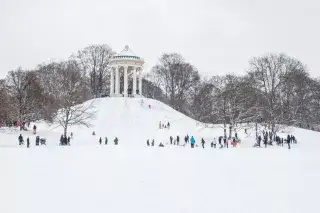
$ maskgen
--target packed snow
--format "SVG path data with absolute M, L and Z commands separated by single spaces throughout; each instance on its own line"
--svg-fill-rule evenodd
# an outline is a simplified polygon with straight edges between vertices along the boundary
M 320 133 L 291 127 L 283 130 L 282 135 L 294 134 L 299 144 L 293 144 L 290 151 L 285 144 L 283 147 L 253 148 L 255 134 L 253 129 L 248 129 L 248 135 L 244 133 L 244 127 L 238 133 L 242 143 L 235 148 L 212 149 L 209 144 L 214 139 L 224 134 L 220 125 L 213 126 L 202 124 L 174 110 L 161 102 L 149 99 L 128 98 L 102 98 L 92 100 L 96 116 L 90 128 L 75 126 L 69 128 L 69 133 L 73 132 L 74 136 L 71 140 L 71 146 L 58 146 L 63 129 L 55 124 L 48 124 L 44 122 L 37 122 L 37 135 L 47 139 L 47 146 L 35 146 L 35 136 L 31 131 L 22 131 L 12 128 L 0 128 L 0 212 L 42 213 L 71 212 L 80 213 L 95 212 L 139 212 L 143 213 L 200 212 L 260 213 L 281 212 L 320 212 L 320 208 L 317 204 L 317 196 L 320 189 L 318 182 L 320 178 L 320 144 L 319 139 Z M 175 146 L 169 144 L 169 136 L 180 136 L 182 145 L 186 134 L 195 137 L 198 147 L 191 149 L 189 144 L 185 146 Z M 18 137 L 21 132 L 25 139 L 30 137 L 31 147 L 18 146 Z M 108 145 L 98 145 L 99 137 L 108 137 Z M 159 129 L 159 121 L 165 123 L 170 122 L 170 129 Z M 155 139 L 155 147 L 147 147 L 146 143 L 147 139 Z M 206 140 L 205 149 L 201 149 L 200 142 L 202 137 Z M 113 145 L 113 140 L 116 135 L 119 139 L 119 146 Z M 160 142 L 164 143 L 164 148 L 157 147 Z M 93 130 L 97 135 L 92 135 Z

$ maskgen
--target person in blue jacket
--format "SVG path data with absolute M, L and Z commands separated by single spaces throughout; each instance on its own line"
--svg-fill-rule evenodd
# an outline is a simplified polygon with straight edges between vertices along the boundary
M 194 148 L 195 140 L 193 136 L 190 138 L 191 146 L 191 148 Z

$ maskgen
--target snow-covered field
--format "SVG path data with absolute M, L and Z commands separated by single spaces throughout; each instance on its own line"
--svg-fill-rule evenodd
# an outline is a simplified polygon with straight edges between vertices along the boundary
M 62 128 L 37 122 L 39 136 L 47 138 L 48 147 L 35 147 L 35 137 L 29 132 L 22 132 L 25 139 L 29 136 L 31 141 L 31 148 L 17 147 L 19 131 L 0 129 L 0 212 L 38 213 L 65 212 L 83 213 L 92 212 L 159 212 L 163 213 L 180 212 L 245 212 L 320 212 L 320 208 L 317 202 L 320 185 L 320 143 L 319 139 L 320 133 L 294 128 L 286 129 L 300 141 L 289 150 L 285 147 L 261 148 L 252 148 L 254 134 L 247 136 L 242 129 L 239 133 L 242 140 L 240 147 L 227 149 L 213 149 L 208 147 L 212 138 L 222 135 L 222 128 L 205 128 L 197 122 L 154 100 L 145 99 L 142 108 L 139 99 L 106 98 L 94 100 L 97 115 L 92 128 L 73 127 L 69 130 L 75 133 L 70 147 L 62 147 L 58 146 Z M 205 150 L 199 147 L 193 149 L 187 147 L 167 145 L 170 135 L 175 137 L 178 133 L 183 141 L 185 134 L 194 135 L 198 144 L 202 136 L 207 142 Z M 98 138 L 106 136 L 110 143 L 106 146 L 98 146 Z M 159 130 L 159 121 L 172 123 L 170 129 Z M 147 138 L 156 140 L 156 147 L 146 147 Z M 112 145 L 112 141 L 115 136 L 119 136 L 119 146 Z M 160 141 L 166 143 L 164 148 L 157 147 Z M 96 136 L 92 136 L 92 131 L 96 131 Z M 151 109 L 147 108 L 150 103 Z

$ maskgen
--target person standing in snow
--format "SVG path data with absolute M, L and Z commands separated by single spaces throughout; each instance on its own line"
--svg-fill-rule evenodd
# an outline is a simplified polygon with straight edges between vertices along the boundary
M 291 138 L 289 134 L 287 137 L 287 142 L 288 144 L 291 143 Z
M 64 137 L 65 136 L 61 135 L 60 140 L 60 145 L 63 145 L 63 141 Z
M 236 131 L 235 136 L 235 138 L 238 139 L 238 135 Z
M 21 134 L 20 134 L 18 138 L 19 144 L 20 146 L 23 145 L 23 138 Z
M 195 142 L 195 140 L 193 136 L 192 135 L 190 139 L 191 147 L 192 148 L 194 148 Z
M 216 148 L 216 144 L 217 144 L 216 138 L 214 138 L 213 143 L 213 147 Z
M 154 139 L 152 139 L 151 146 L 154 146 L 155 142 Z
M 149 139 L 147 141 L 147 146 L 150 146 Z
M 33 132 L 34 136 L 36 134 L 36 130 L 37 128 L 35 124 L 33 127 Z
M 115 145 L 118 145 L 118 139 L 119 138 L 115 137 L 114 142 Z
M 30 141 L 28 136 L 27 141 L 27 148 L 31 147 L 30 146 Z
M 188 140 L 186 135 L 184 139 L 185 140 L 185 144 L 187 144 Z
M 108 142 L 108 138 L 106 137 L 105 137 L 105 144 L 106 146 Z
M 219 142 L 220 148 L 222 148 L 222 137 L 220 136 L 218 140 Z
M 258 139 L 258 145 L 260 148 L 261 144 L 262 138 L 259 134 Z
M 177 136 L 177 145 L 179 145 L 180 138 L 181 137 Z
M 205 142 L 203 138 L 201 140 L 202 147 L 204 148 L 204 146 Z
M 36 146 L 39 146 L 40 141 L 40 137 L 38 136 L 36 136 Z
M 171 137 L 170 135 L 170 143 L 172 146 L 173 139 L 172 135 Z
M 70 135 L 67 139 L 68 143 L 69 146 L 70 144 L 70 139 L 71 141 Z
M 264 143 L 266 149 L 267 147 L 267 143 L 268 139 L 267 134 L 264 138 Z
M 102 143 L 102 138 L 100 136 L 99 140 L 100 146 Z
M 227 138 L 225 137 L 223 138 L 224 146 L 224 147 L 228 147 Z
M 71 135 L 71 140 L 73 137 L 73 132 L 71 132 L 70 137 Z
M 168 129 L 170 129 L 170 122 L 168 122 L 167 125 Z

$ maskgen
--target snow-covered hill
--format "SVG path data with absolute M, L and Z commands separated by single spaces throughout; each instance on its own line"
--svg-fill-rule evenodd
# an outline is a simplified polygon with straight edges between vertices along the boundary
M 320 189 L 318 182 L 320 175 L 320 148 L 319 133 L 296 128 L 287 128 L 283 134 L 294 134 L 300 142 L 289 151 L 286 147 L 276 147 L 265 149 L 252 148 L 254 133 L 246 135 L 243 130 L 239 131 L 242 142 L 239 147 L 227 149 L 211 149 L 207 143 L 205 150 L 199 147 L 195 149 L 167 145 L 170 136 L 180 135 L 182 141 L 185 134 L 194 135 L 198 143 L 202 136 L 208 142 L 224 133 L 221 128 L 207 128 L 190 118 L 155 100 L 145 99 L 141 106 L 141 99 L 111 98 L 103 98 L 94 100 L 96 116 L 90 128 L 73 126 L 69 129 L 75 134 L 70 147 L 57 146 L 63 129 L 54 125 L 38 122 L 38 134 L 48 139 L 48 147 L 34 147 L 35 136 L 28 132 L 22 132 L 25 138 L 30 136 L 32 148 L 18 147 L 17 138 L 21 131 L 4 129 L 0 129 L 0 212 L 9 213 L 58 213 L 135 212 L 147 213 L 196 212 L 269 213 L 274 212 L 320 212 L 317 202 L 317 195 Z M 111 140 L 117 135 L 120 139 L 119 147 L 112 144 L 98 146 L 98 138 L 106 136 Z M 156 140 L 156 145 L 160 142 L 165 143 L 166 148 L 146 147 L 147 138 Z M 159 129 L 159 121 L 172 124 L 170 129 Z M 96 136 L 92 136 L 92 131 L 96 131 Z

